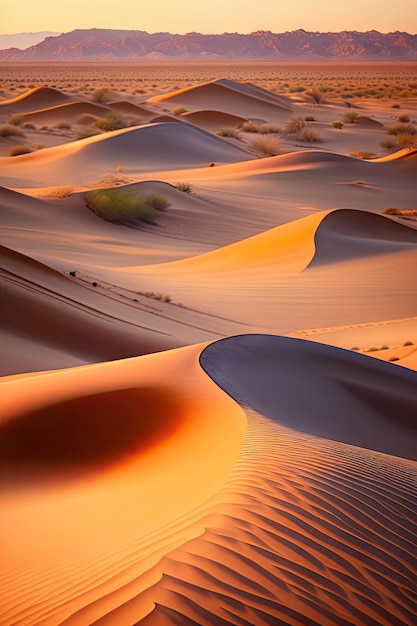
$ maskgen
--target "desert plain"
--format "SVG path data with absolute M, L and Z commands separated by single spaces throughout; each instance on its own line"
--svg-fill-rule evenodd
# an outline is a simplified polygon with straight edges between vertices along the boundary
M 417 622 L 417 64 L 167 63 L 153 62 L 125 65 L 0 65 L 1 358 L 0 363 L 0 626 L 302 625 L 411 626 Z

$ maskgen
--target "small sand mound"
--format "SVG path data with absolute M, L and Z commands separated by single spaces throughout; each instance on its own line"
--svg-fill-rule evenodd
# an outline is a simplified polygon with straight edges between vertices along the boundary
M 64 94 L 59 90 L 52 88 L 39 86 L 16 97 L 2 102 L 0 104 L 0 111 L 3 107 L 8 110 L 20 113 L 42 109 L 72 101 L 71 97 Z
M 179 103 L 201 109 L 212 109 L 230 113 L 234 115 L 246 117 L 260 117 L 272 120 L 279 116 L 292 110 L 288 100 L 249 84 L 243 84 L 225 79 L 220 79 L 184 89 L 167 94 L 150 98 L 149 102 L 166 102 Z
M 52 125 L 61 122 L 65 122 L 72 124 L 76 122 L 81 115 L 90 115 L 92 119 L 104 116 L 109 113 L 109 108 L 101 105 L 88 102 L 81 102 L 76 102 L 66 103 L 26 113 L 23 118 L 23 123 L 30 122 L 37 124 L 48 124 Z

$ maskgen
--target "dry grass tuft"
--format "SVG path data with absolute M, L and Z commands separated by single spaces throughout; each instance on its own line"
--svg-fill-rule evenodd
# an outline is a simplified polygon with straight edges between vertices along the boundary
M 12 157 L 17 156 L 18 156 L 30 153 L 33 151 L 31 147 L 29 145 L 25 144 L 20 144 L 13 146 L 8 149 L 8 155 Z
M 255 137 L 251 141 L 251 146 L 258 150 L 267 156 L 275 156 L 280 154 L 282 146 L 281 141 L 278 136 L 272 135 L 260 135 Z
M 24 136 L 24 132 L 19 128 L 13 125 L 9 124 L 3 124 L 1 125 L 0 126 L 0 137 L 4 137 L 17 136 L 23 137 Z

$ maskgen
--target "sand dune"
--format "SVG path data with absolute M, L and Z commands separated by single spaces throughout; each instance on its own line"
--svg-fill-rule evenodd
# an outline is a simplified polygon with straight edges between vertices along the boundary
M 81 115 L 89 115 L 95 117 L 103 117 L 111 110 L 106 106 L 89 102 L 69 102 L 25 113 L 23 117 L 23 123 L 30 122 L 37 124 L 54 124 L 61 122 L 75 123 Z
M 130 102 L 121 100 L 122 101 L 114 101 L 110 102 L 108 106 L 112 109 L 124 115 L 128 115 L 135 116 L 148 120 L 153 117 L 155 113 L 143 107 Z
M 159 96 L 154 96 L 148 100 L 152 103 L 170 103 L 174 105 L 181 104 L 198 108 L 208 108 L 244 117 L 259 118 L 264 118 L 269 121 L 282 118 L 284 113 L 286 118 L 293 107 L 288 99 L 249 84 L 243 84 L 225 79 L 220 79 Z
M 25 372 L 48 368 L 65 367 L 150 353 L 181 345 L 173 336 L 156 332 L 152 326 L 146 327 L 144 319 L 137 323 L 138 311 L 118 301 L 108 302 L 105 297 L 85 288 L 59 273 L 42 264 L 9 249 L 0 246 L 2 297 L 3 305 L 0 312 L 0 322 L 3 350 L 3 357 L 1 361 L 1 375 L 20 372 Z
M 0 344 L 0 626 L 184 626 L 302 626 L 410 626 L 417 623 L 416 427 L 417 337 L 417 260 L 416 149 L 403 149 L 381 157 L 385 130 L 398 116 L 390 101 L 361 99 L 359 124 L 332 125 L 347 112 L 343 100 L 314 104 L 298 94 L 292 100 L 247 82 L 222 79 L 206 82 L 215 68 L 202 64 L 200 84 L 154 97 L 142 105 L 137 94 L 189 83 L 184 78 L 160 82 L 158 64 L 152 61 L 153 76 L 140 92 L 119 77 L 120 67 L 108 71 L 114 101 L 104 107 L 44 86 L 0 103 L 1 123 L 15 113 L 55 129 L 24 128 L 23 140 L 38 152 L 0 159 Z M 221 128 L 238 128 L 247 118 L 283 126 L 291 116 L 308 117 L 323 139 L 314 149 L 299 138 L 281 133 L 279 156 L 256 158 L 250 133 L 240 133 L 238 141 L 215 136 Z M 140 205 L 151 193 L 163 196 L 167 205 L 154 222 L 112 223 L 87 207 L 87 190 L 102 190 L 103 208 L 127 211 L 134 195 Z M 73 124 L 82 113 L 96 118 L 112 110 L 145 124 L 76 141 L 58 123 Z M 67 81 L 53 80 L 88 95 L 102 70 L 96 68 L 90 85 L 76 85 L 81 66 Z M 266 65 L 258 65 L 274 89 L 283 84 Z M 414 119 L 415 101 L 403 98 L 400 113 Z M 377 152 L 380 158 L 364 160 L 347 155 L 354 151 Z M 299 82 L 296 66 L 284 70 Z M 179 115 L 169 114 L 179 104 L 187 110 Z
M 415 373 L 356 354 L 299 340 L 262 335 L 245 335 L 202 346 L 130 360 L 32 376 L 4 379 L 2 399 L 1 458 L 15 491 L 4 488 L 2 530 L 9 537 L 2 561 L 9 567 L 0 584 L 7 601 L 2 608 L 2 623 L 100 624 L 140 622 L 146 624 L 197 623 L 202 625 L 247 623 L 332 624 L 406 624 L 416 613 L 413 555 L 415 548 L 413 504 L 416 464 L 393 455 L 413 456 L 411 421 L 415 411 Z M 63 523 L 72 510 L 81 508 L 84 517 L 70 525 Z M 392 420 L 391 405 L 401 409 L 396 424 Z M 45 446 L 44 431 L 55 447 Z M 48 538 L 49 549 L 45 554 L 43 536 Z M 25 553 L 14 550 L 25 541 Z M 124 427 L 114 418 L 122 413 Z M 301 384 L 307 394 L 298 393 Z M 363 384 L 365 375 L 372 385 Z
M 185 120 L 205 129 L 213 132 L 225 128 L 239 128 L 243 123 L 248 121 L 246 118 L 215 110 L 200 110 L 198 111 L 184 113 L 180 116 Z
M 355 211 L 343 210 L 315 214 L 250 238 L 191 259 L 136 269 L 143 284 L 153 285 L 189 306 L 197 306 L 208 312 L 220 311 L 225 316 L 261 326 L 282 333 L 292 332 L 298 328 L 337 325 L 359 321 L 378 319 L 378 310 L 384 310 L 385 319 L 393 319 L 413 315 L 415 287 L 412 268 L 416 259 L 417 249 L 416 230 L 396 224 L 386 217 L 365 215 Z M 308 315 L 302 306 L 294 308 L 293 302 L 302 302 L 302 297 L 308 297 L 309 305 Z M 134 277 L 125 273 L 124 279 L 134 284 Z M 343 310 L 337 305 L 342 299 L 345 303 Z M 212 305 L 216 293 L 216 308 Z
M 48 87 L 38 86 L 12 99 L 4 100 L 0 102 L 0 110 L 12 111 L 18 113 L 23 113 L 39 109 L 42 109 L 70 102 L 73 99 L 57 89 Z
M 43 150 L 40 152 L 16 157 L 12 159 L 0 158 L 0 166 L 3 172 L 3 178 L 11 186 L 37 186 L 41 183 L 46 184 L 85 183 L 105 171 L 114 170 L 121 164 L 126 170 L 133 167 L 142 171 L 152 171 L 165 165 L 166 169 L 199 167 L 207 166 L 210 161 L 225 163 L 248 160 L 254 157 L 244 149 L 233 145 L 226 141 L 192 125 L 181 126 L 168 123 L 159 123 L 115 131 L 68 144 Z M 26 185 L 22 177 L 26 171 Z

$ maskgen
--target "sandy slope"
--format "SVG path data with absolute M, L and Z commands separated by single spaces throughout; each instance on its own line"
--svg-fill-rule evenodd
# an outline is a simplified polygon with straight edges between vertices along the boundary
M 145 105 L 121 95 L 107 106 L 127 116 L 161 121 L 105 134 L 60 145 L 23 156 L 0 158 L 0 341 L 0 624 L 6 626 L 176 625 L 409 626 L 417 622 L 416 446 L 417 291 L 415 276 L 417 245 L 415 176 L 417 151 L 405 150 L 369 162 L 346 155 L 360 138 L 366 149 L 379 144 L 392 111 L 363 109 L 360 123 L 334 130 L 331 122 L 345 110 L 340 103 L 311 107 L 250 84 L 221 79 L 152 98 Z M 315 149 L 283 137 L 283 155 L 258 159 L 245 136 L 230 141 L 214 134 L 223 126 L 238 127 L 247 117 L 282 125 L 293 115 L 314 112 L 324 142 Z M 161 193 L 170 204 L 153 225 L 124 226 L 101 219 L 86 207 L 85 190 L 121 186 L 130 194 Z M 70 120 L 97 105 L 43 86 L 0 104 L 0 117 L 18 113 L 47 124 Z M 188 109 L 182 116 L 168 114 L 178 104 Z M 398 208 L 399 216 L 380 215 L 386 207 Z
M 1 440 L 2 464 L 9 477 L 3 491 L 3 531 L 9 538 L 3 561 L 7 574 L 0 583 L 8 602 L 2 607 L 2 623 L 75 624 L 128 624 L 143 617 L 145 624 L 197 623 L 201 624 L 272 623 L 355 624 L 407 624 L 417 609 L 412 598 L 415 583 L 413 490 L 416 463 L 388 455 L 413 455 L 411 418 L 415 413 L 415 373 L 362 356 L 301 341 L 263 335 L 246 335 L 211 344 L 200 355 L 201 366 L 228 395 L 214 386 L 197 364 L 202 347 L 30 377 L 3 379 Z M 269 416 L 249 415 L 244 446 L 244 413 L 228 396 Z M 82 520 L 62 523 L 76 509 L 83 510 Z M 392 421 L 390 403 L 401 410 L 395 427 Z M 123 431 L 114 412 L 115 403 L 123 413 Z M 363 384 L 365 371 L 373 389 Z M 44 552 L 44 534 L 48 537 L 48 552 Z M 49 445 L 42 437 L 47 428 Z M 14 547 L 25 544 L 24 553 Z

